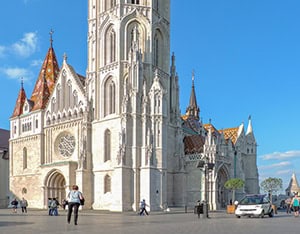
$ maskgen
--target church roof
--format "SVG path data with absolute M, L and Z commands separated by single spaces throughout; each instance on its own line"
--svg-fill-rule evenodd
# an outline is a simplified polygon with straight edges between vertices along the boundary
M 182 115 L 183 122 L 182 126 L 184 131 L 188 132 L 192 132 L 193 134 L 197 134 L 199 133 L 201 129 L 201 125 L 199 121 L 200 120 L 198 120 L 191 116 L 185 116 L 187 115 L 183 116 Z
M 214 135 L 217 134 L 219 135 L 220 134 L 218 130 L 210 123 L 208 124 L 204 124 L 203 127 L 208 131 L 210 129 L 212 134 Z
M 221 130 L 218 131 L 221 133 L 223 133 L 225 140 L 229 140 L 229 139 L 235 144 L 237 140 L 238 136 L 238 133 L 239 127 L 235 127 L 233 128 L 229 128 Z
M 299 185 L 296 177 L 295 173 L 293 173 L 290 181 L 289 184 L 288 188 L 285 190 L 288 191 L 292 194 L 296 192 L 299 193 L 300 191 Z
M 19 92 L 18 97 L 16 101 L 15 107 L 13 113 L 11 117 L 13 117 L 20 116 L 23 112 L 23 106 L 25 102 L 26 98 L 26 94 L 24 88 L 23 89 L 23 84 L 22 82 L 21 88 Z
M 32 110 L 44 109 L 52 92 L 54 88 L 55 82 L 59 73 L 59 68 L 55 53 L 51 42 L 51 45 L 47 53 L 45 58 L 36 83 L 30 99 L 34 104 Z
M 186 136 L 184 139 L 184 148 L 185 154 L 203 153 L 203 148 L 205 141 L 204 137 L 203 137 L 199 135 L 192 135 L 190 136 Z
M 189 116 L 193 116 L 195 119 L 199 120 L 199 116 L 200 108 L 198 107 L 195 93 L 194 80 L 194 74 L 193 72 L 192 81 L 192 87 L 190 96 L 189 105 L 186 110 L 186 115 Z

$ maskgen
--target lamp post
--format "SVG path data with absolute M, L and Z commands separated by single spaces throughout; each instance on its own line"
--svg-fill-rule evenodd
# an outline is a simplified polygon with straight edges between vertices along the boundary
M 203 210 L 203 216 L 204 218 L 208 218 L 209 217 L 208 212 L 208 201 L 209 203 L 208 194 L 208 187 L 209 183 L 208 176 L 208 172 L 210 172 L 212 171 L 214 167 L 214 163 L 209 162 L 209 160 L 207 156 L 205 156 L 201 158 L 202 159 L 198 161 L 197 168 L 199 168 L 203 170 L 204 172 L 204 193 Z

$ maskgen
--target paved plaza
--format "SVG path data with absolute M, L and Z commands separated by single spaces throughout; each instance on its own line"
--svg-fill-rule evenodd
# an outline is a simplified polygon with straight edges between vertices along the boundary
M 158 212 L 153 212 L 148 216 L 139 216 L 133 212 L 117 213 L 94 211 L 80 211 L 79 216 L 78 225 L 76 226 L 72 223 L 67 225 L 66 218 L 66 212 L 61 210 L 59 216 L 48 216 L 46 210 L 29 210 L 27 214 L 22 214 L 20 210 L 14 215 L 10 209 L 0 209 L 0 234 L 14 233 L 23 234 L 42 234 L 46 233 L 57 234 L 71 233 L 69 234 L 87 233 L 91 234 L 96 233 L 125 234 L 142 233 L 142 234 L 171 233 L 190 234 L 199 233 L 204 234 L 208 233 L 217 234 L 256 234 L 267 233 L 278 234 L 287 233 L 291 234 L 300 232 L 300 218 L 296 218 L 292 215 L 288 215 L 284 212 L 280 212 L 273 218 L 266 217 L 262 219 L 260 218 L 245 218 L 238 219 L 233 215 L 227 214 L 223 211 L 215 212 L 210 212 L 210 219 L 199 219 L 190 210 L 186 213 L 181 209 L 172 210 L 168 213 Z

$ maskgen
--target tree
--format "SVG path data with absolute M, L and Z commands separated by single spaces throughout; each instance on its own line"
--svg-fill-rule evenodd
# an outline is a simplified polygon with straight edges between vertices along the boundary
M 280 178 L 274 178 L 270 177 L 261 182 L 260 186 L 264 191 L 269 193 L 270 199 L 272 204 L 272 196 L 273 192 L 276 192 L 282 189 L 282 179 Z
M 236 190 L 241 188 L 243 187 L 245 183 L 242 179 L 238 178 L 232 178 L 228 180 L 227 180 L 224 185 L 225 188 L 231 190 L 232 190 L 232 200 L 234 203 L 235 199 L 235 192 Z

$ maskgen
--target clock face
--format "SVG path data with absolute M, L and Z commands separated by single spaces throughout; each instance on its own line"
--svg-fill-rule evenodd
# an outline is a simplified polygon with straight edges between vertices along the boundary
M 58 146 L 57 144 L 58 152 L 59 152 L 61 156 L 66 157 L 70 157 L 73 153 L 74 152 L 76 143 L 75 142 L 75 138 L 72 134 L 68 133 L 64 133 L 66 134 L 61 134 L 58 138 Z

